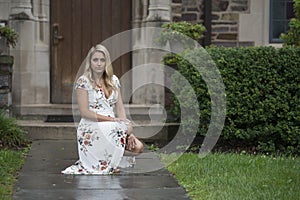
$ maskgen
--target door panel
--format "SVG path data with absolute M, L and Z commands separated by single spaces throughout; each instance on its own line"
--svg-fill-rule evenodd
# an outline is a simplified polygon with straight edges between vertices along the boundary
M 52 103 L 72 103 L 72 87 L 76 77 L 79 68 L 82 62 L 92 45 L 98 44 L 117 33 L 130 29 L 131 11 L 131 0 L 51 0 L 51 99 Z M 129 53 L 124 55 L 113 62 L 114 72 L 119 78 L 130 69 L 131 56 Z M 117 46 L 113 48 L 122 48 Z

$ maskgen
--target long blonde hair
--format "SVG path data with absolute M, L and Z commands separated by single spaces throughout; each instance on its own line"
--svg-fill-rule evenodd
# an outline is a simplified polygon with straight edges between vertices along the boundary
M 99 44 L 90 49 L 87 56 L 85 60 L 84 73 L 83 73 L 90 81 L 94 86 L 94 88 L 96 84 L 96 80 L 94 80 L 93 75 L 93 71 L 91 67 L 91 61 L 92 57 L 96 52 L 100 52 L 103 53 L 106 61 L 105 70 L 103 74 L 103 77 L 104 83 L 109 93 L 109 95 L 111 94 L 113 89 L 116 89 L 116 87 L 113 82 L 112 79 L 113 73 L 113 69 L 110 57 L 110 55 L 107 49 L 103 45 Z

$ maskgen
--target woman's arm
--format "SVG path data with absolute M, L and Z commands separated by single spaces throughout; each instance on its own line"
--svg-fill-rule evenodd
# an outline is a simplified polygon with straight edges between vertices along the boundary
M 102 115 L 97 114 L 89 109 L 88 96 L 88 91 L 86 90 L 80 89 L 76 89 L 77 95 L 77 100 L 80 113 L 81 117 L 84 118 L 89 119 L 93 121 L 99 121 L 97 122 L 106 121 L 114 121 L 114 119 L 115 118 Z
M 129 122 L 128 127 L 128 135 L 131 135 L 133 131 L 133 127 L 131 122 L 127 119 L 125 111 L 123 102 L 121 94 L 120 88 L 118 88 L 118 98 L 117 102 L 115 106 L 116 110 L 116 113 L 117 115 L 120 120 L 124 120 Z
M 122 119 L 126 119 L 126 115 L 124 107 L 122 98 L 120 88 L 118 88 L 118 98 L 117 102 L 115 106 L 116 110 L 116 115 L 117 113 L 118 118 Z

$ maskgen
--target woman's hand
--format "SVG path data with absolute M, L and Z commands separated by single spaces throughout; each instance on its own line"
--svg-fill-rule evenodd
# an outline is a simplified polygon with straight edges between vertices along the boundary
M 130 151 L 134 149 L 135 149 L 136 143 L 136 139 L 134 135 L 132 134 L 130 134 L 127 138 L 127 149 Z

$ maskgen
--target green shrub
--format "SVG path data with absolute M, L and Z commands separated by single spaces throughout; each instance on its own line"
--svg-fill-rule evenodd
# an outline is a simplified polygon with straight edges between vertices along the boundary
M 160 44 L 164 45 L 169 41 L 177 42 L 182 43 L 184 47 L 189 47 L 194 46 L 189 43 L 193 41 L 191 40 L 198 42 L 199 39 L 203 37 L 203 33 L 204 33 L 206 29 L 205 28 L 202 24 L 193 24 L 189 22 L 184 21 L 180 21 L 178 22 L 174 22 L 166 23 L 162 25 L 162 30 L 159 36 L 158 41 Z
M 15 119 L 13 118 L 6 117 L 3 113 L 4 112 L 0 112 L 0 148 L 11 148 L 22 147 L 27 143 L 25 131 L 20 128 L 17 124 Z
M 15 31 L 15 30 L 7 26 L 2 26 L 4 27 L 0 27 L 0 38 L 5 38 L 6 40 L 6 46 L 8 47 L 10 46 L 15 47 L 17 42 L 18 35 Z
M 250 146 L 254 146 L 259 150 L 265 152 L 275 152 L 279 151 L 287 153 L 300 154 L 300 52 L 300 48 L 286 48 L 276 49 L 272 47 L 228 48 L 219 48 L 208 48 L 207 51 L 214 61 L 220 72 L 225 86 L 226 94 L 226 121 L 221 135 L 223 139 L 245 143 Z M 203 74 L 201 74 L 189 63 L 180 56 L 188 57 L 183 54 L 190 54 L 196 60 L 203 57 L 203 49 L 196 49 L 193 51 L 187 51 L 176 57 L 178 71 L 189 81 L 196 93 L 199 102 L 200 122 L 198 134 L 204 136 L 207 131 L 211 115 L 211 102 L 209 93 L 206 84 L 203 80 Z M 175 74 L 172 78 L 172 86 L 176 91 L 185 90 L 180 86 L 181 80 Z M 172 109 L 174 115 L 180 115 L 180 109 L 177 101 Z M 176 92 L 178 98 L 185 93 Z M 204 58 L 202 63 L 206 64 Z

